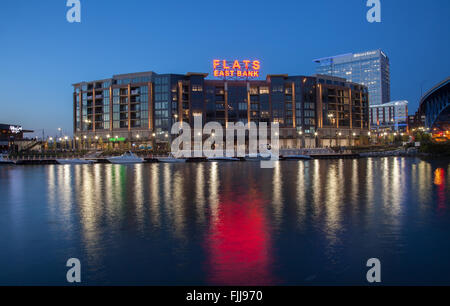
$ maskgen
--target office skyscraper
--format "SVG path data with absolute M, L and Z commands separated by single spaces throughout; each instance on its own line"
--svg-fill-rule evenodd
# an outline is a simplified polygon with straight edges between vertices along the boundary
M 389 59 L 383 51 L 379 50 L 376 50 L 353 54 L 352 53 L 313 60 L 320 65 L 316 69 L 317 74 L 329 75 L 339 77 L 345 78 L 350 82 L 361 84 L 367 86 L 369 91 L 369 97 L 370 105 L 376 105 L 390 102 L 390 70 Z

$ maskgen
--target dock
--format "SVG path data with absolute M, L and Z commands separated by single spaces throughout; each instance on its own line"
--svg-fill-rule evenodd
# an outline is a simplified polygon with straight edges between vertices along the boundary
M 318 154 L 316 155 L 310 155 L 311 158 L 314 159 L 354 159 L 362 157 L 358 154 Z
M 320 149 L 303 149 L 299 150 L 280 150 L 279 161 L 288 160 L 309 160 L 306 158 L 290 158 L 290 156 L 308 156 L 312 159 L 322 160 L 329 159 L 355 159 L 363 157 L 365 156 L 347 151 L 343 152 L 334 152 L 330 150 Z M 56 156 L 45 157 L 39 156 L 31 156 L 20 159 L 10 159 L 17 165 L 51 165 L 58 164 Z M 110 164 L 106 157 L 80 157 L 68 156 L 66 157 L 58 157 L 59 158 L 83 158 L 94 161 L 95 164 Z M 199 163 L 208 162 L 207 157 L 191 157 L 186 159 L 186 163 Z M 150 156 L 152 155 L 144 157 L 144 163 L 159 163 L 158 156 Z M 238 161 L 247 161 L 242 156 Z

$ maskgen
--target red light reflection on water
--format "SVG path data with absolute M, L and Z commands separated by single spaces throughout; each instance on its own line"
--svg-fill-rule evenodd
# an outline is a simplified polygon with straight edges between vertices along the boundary
M 446 208 L 446 197 L 445 174 L 445 170 L 441 168 L 437 168 L 439 169 L 436 169 L 434 175 L 435 175 L 434 180 L 434 184 L 439 187 L 438 188 L 437 193 L 438 203 L 438 207 L 440 210 Z
M 269 285 L 274 283 L 270 267 L 272 260 L 271 256 L 270 235 L 268 231 L 267 223 L 261 203 L 262 199 L 250 199 L 246 196 L 230 199 L 224 199 L 220 202 L 218 214 L 216 218 L 211 220 L 211 227 L 207 239 L 207 254 L 208 258 L 207 269 L 209 283 L 220 285 Z

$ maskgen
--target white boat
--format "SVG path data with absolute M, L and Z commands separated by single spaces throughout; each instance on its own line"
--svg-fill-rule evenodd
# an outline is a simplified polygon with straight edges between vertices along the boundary
M 186 161 L 186 159 L 176 158 L 172 155 L 167 156 L 169 157 L 165 157 L 157 158 L 157 160 L 161 163 L 185 163 Z
M 286 160 L 308 160 L 313 159 L 310 156 L 306 155 L 289 155 L 282 157 Z
M 67 165 L 87 164 L 92 164 L 95 162 L 91 160 L 79 159 L 56 159 L 56 160 L 58 164 Z
M 117 164 L 130 164 L 143 163 L 144 161 L 144 159 L 139 157 L 130 151 L 128 151 L 123 154 L 123 155 L 120 156 L 107 158 L 107 159 L 110 163 Z
M 0 154 L 0 165 L 14 165 L 15 163 L 15 162 L 10 160 L 6 158 L 7 156 Z
M 267 153 L 249 154 L 245 156 L 245 160 L 248 161 L 262 161 L 271 160 L 272 156 L 273 155 L 269 152 Z
M 213 157 L 207 158 L 207 160 L 212 162 L 229 161 L 240 161 L 240 159 L 238 158 L 222 156 L 223 157 Z

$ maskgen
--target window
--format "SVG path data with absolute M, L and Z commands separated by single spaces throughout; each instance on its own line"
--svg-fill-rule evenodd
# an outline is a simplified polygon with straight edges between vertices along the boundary
M 269 94 L 269 88 L 267 87 L 260 87 L 260 94 Z
M 272 88 L 272 92 L 276 93 L 274 92 L 282 93 L 283 91 L 283 86 L 273 86 Z
M 304 112 L 304 116 L 307 117 L 315 117 L 315 112 L 313 111 L 305 110 Z
M 141 86 L 140 89 L 141 94 L 148 94 L 148 86 Z

